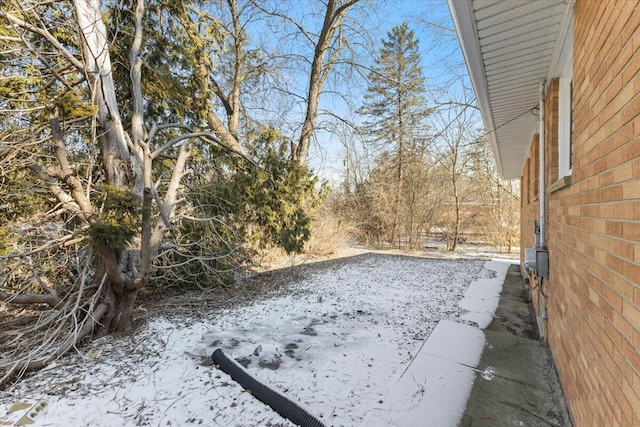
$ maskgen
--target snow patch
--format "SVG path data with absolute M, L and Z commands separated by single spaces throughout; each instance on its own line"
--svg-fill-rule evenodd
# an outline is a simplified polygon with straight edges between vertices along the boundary
M 477 364 L 477 360 L 464 359 L 481 351 L 470 347 L 479 343 L 478 330 L 465 324 L 467 313 L 459 304 L 466 292 L 469 301 L 479 295 L 468 290 L 470 283 L 494 277 L 483 285 L 500 281 L 502 264 L 495 265 L 474 260 L 443 260 L 372 254 L 353 257 L 341 265 L 318 269 L 311 277 L 292 286 L 291 293 L 248 305 L 213 312 L 210 318 L 195 322 L 158 318 L 152 320 L 134 336 L 126 338 L 105 337 L 91 343 L 79 353 L 61 359 L 54 368 L 41 371 L 15 385 L 0 396 L 0 421 L 11 404 L 24 398 L 48 401 L 46 413 L 37 419 L 34 426 L 183 426 L 187 425 L 232 426 L 287 426 L 291 424 L 246 392 L 228 376 L 213 366 L 210 357 L 216 348 L 223 348 L 226 354 L 244 364 L 251 375 L 305 407 L 329 426 L 359 426 L 369 413 L 380 414 L 380 401 L 394 403 L 393 398 L 387 398 L 390 384 L 405 384 L 414 401 L 432 401 L 436 412 L 421 415 L 427 425 L 442 425 L 461 415 L 470 381 L 466 376 L 471 372 L 464 364 Z M 428 376 L 402 376 L 403 371 L 423 369 Z M 458 336 L 463 337 L 463 351 L 457 356 L 447 351 L 459 345 Z
M 442 319 L 438 324 L 421 350 L 397 383 L 391 388 L 385 398 L 365 420 L 362 426 L 385 426 L 412 427 L 426 425 L 437 427 L 457 426 L 462 416 L 475 378 L 474 368 L 478 365 L 485 341 L 484 332 L 474 327 Z
M 485 329 L 491 322 L 498 306 L 503 283 L 510 265 L 518 263 L 513 260 L 501 260 L 495 259 L 486 263 L 484 268 L 495 273 L 494 277 L 490 278 L 480 279 L 472 282 L 466 292 L 464 298 L 460 301 L 459 306 L 469 312 L 462 315 L 461 319 L 476 325 L 481 329 Z

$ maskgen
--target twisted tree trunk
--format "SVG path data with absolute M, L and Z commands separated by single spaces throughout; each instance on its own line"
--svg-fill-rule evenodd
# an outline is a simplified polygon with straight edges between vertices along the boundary
M 83 56 L 93 103 L 97 107 L 96 121 L 101 131 L 97 133 L 97 142 L 99 147 L 106 179 L 106 184 L 135 191 L 139 196 L 148 182 L 143 183 L 143 148 L 145 136 L 142 113 L 142 95 L 140 77 L 140 63 L 138 54 L 142 40 L 142 29 L 141 20 L 144 12 L 143 1 L 139 1 L 136 10 L 136 31 L 130 57 L 133 101 L 132 131 L 133 139 L 130 146 L 121 120 L 112 70 L 107 35 L 99 0 L 74 0 L 78 23 L 83 35 Z M 125 249 L 115 248 L 103 239 L 93 243 L 98 255 L 95 278 L 99 282 L 106 274 L 106 286 L 102 286 L 104 302 L 108 308 L 100 321 L 102 334 L 114 331 L 128 331 L 132 325 L 132 314 L 138 289 L 146 284 L 146 277 L 139 274 L 140 266 L 140 253 L 138 249 Z M 90 223 L 94 224 L 100 220 L 93 217 Z

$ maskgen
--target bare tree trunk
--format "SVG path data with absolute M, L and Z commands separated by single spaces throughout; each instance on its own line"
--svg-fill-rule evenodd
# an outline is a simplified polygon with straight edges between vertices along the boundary
M 454 181 L 453 185 L 454 189 L 454 204 L 455 218 L 454 223 L 453 236 L 451 245 L 450 250 L 454 252 L 457 250 L 458 240 L 459 240 L 461 216 L 460 215 L 460 205 L 457 184 L 458 183 Z
M 238 134 L 240 111 L 240 97 L 241 83 L 244 77 L 243 73 L 244 61 L 244 52 L 246 35 L 241 25 L 237 8 L 237 0 L 227 0 L 231 13 L 234 35 L 234 55 L 235 53 L 234 69 L 233 84 L 231 93 L 229 97 L 229 111 L 227 112 L 228 124 L 230 133 L 235 137 L 237 142 L 239 139 Z
M 412 179 L 411 185 L 409 207 L 408 205 L 409 223 L 409 249 L 414 249 L 416 245 L 417 241 L 417 233 L 415 229 L 415 207 L 416 193 L 414 188 L 415 184 Z
M 234 31 L 234 52 L 235 56 L 233 84 L 230 95 L 225 94 L 217 81 L 211 77 L 207 58 L 210 53 L 201 48 L 198 53 L 199 57 L 198 76 L 201 95 L 201 103 L 209 104 L 208 94 L 212 89 L 225 109 L 227 120 L 227 125 L 215 114 L 213 106 L 209 106 L 206 115 L 207 125 L 215 134 L 220 144 L 240 154 L 244 154 L 244 149 L 240 143 L 238 132 L 240 111 L 240 98 L 241 82 L 245 78 L 243 69 L 245 36 L 238 17 L 236 0 L 229 0 L 229 5 L 232 15 Z M 200 36 L 192 31 L 191 35 L 195 40 Z
M 83 51 L 86 70 L 89 80 L 93 103 L 98 108 L 97 115 L 98 125 L 102 128 L 98 135 L 98 142 L 103 160 L 107 183 L 111 185 L 130 186 L 133 180 L 130 162 L 130 155 L 116 97 L 108 45 L 106 28 L 102 19 L 102 14 L 99 0 L 74 0 L 78 23 L 83 35 Z
M 308 156 L 311 141 L 317 125 L 318 107 L 321 92 L 325 81 L 342 45 L 341 42 L 331 58 L 325 62 L 324 58 L 335 35 L 339 29 L 350 7 L 360 0 L 350 0 L 341 5 L 338 0 L 328 0 L 323 23 L 315 48 L 310 72 L 306 114 L 301 133 L 297 147 L 292 147 L 292 160 L 300 164 L 305 163 Z
M 398 159 L 397 175 L 396 177 L 397 181 L 394 198 L 394 210 L 392 228 L 392 234 L 397 240 L 397 248 L 400 248 L 400 238 L 399 227 L 400 217 L 401 201 L 403 173 L 401 158 Z M 403 145 L 399 141 L 399 146 Z
M 455 252 L 457 248 L 460 230 L 460 200 L 458 184 L 459 175 L 458 171 L 459 151 L 460 143 L 458 138 L 454 145 L 454 149 L 452 153 L 452 161 L 451 174 L 453 191 L 454 205 L 454 215 L 455 213 L 453 228 L 453 239 L 449 250 Z
M 398 91 L 397 96 L 398 126 L 397 159 L 397 176 L 396 191 L 394 201 L 394 212 L 393 223 L 394 234 L 398 234 L 398 248 L 400 248 L 399 224 L 401 205 L 401 197 L 403 189 L 405 158 L 405 139 L 403 110 L 402 93 Z
M 136 161 L 131 154 L 119 112 L 109 53 L 107 35 L 99 0 L 75 0 L 78 23 L 83 35 L 83 54 L 93 101 L 97 108 L 97 123 L 101 130 L 97 135 L 107 184 L 141 191 L 143 186 L 142 163 Z M 94 242 L 99 256 L 97 271 L 107 273 L 107 284 L 104 295 L 107 306 L 105 317 L 108 321 L 102 323 L 108 332 L 114 330 L 123 331 L 131 329 L 132 312 L 138 289 L 146 284 L 146 278 L 138 275 L 138 263 L 140 254 L 134 255 L 127 249 L 113 249 L 105 240 Z M 136 33 L 132 50 L 132 91 L 134 95 L 133 134 L 135 143 L 140 143 L 144 137 L 140 83 L 140 64 L 137 55 L 141 42 L 141 19 L 144 11 L 143 2 L 139 0 L 136 12 Z

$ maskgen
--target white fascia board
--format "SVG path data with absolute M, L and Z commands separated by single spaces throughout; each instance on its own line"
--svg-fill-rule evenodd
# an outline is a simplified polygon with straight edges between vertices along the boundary
M 462 50 L 476 96 L 485 128 L 488 133 L 492 149 L 500 175 L 503 176 L 503 169 L 497 142 L 496 136 L 494 131 L 495 127 L 491 113 L 491 108 L 488 96 L 488 86 L 481 55 L 475 17 L 473 12 L 471 0 L 448 0 L 448 4 L 457 35 L 461 45 Z

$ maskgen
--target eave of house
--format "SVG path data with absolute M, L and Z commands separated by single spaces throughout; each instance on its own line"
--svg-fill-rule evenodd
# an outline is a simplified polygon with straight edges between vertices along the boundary
M 539 103 L 540 87 L 554 75 L 561 52 L 572 0 L 448 0 L 449 6 L 485 126 L 501 175 L 506 178 L 520 178 L 528 154 L 533 135 L 537 133 L 537 107 Z

